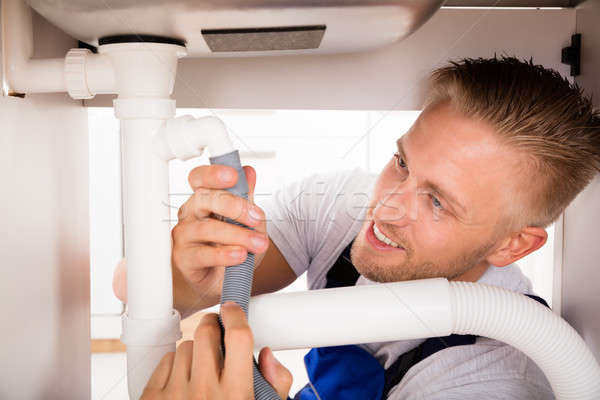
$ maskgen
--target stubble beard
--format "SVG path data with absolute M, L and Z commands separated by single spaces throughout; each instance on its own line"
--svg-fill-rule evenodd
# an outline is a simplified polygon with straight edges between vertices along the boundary
M 412 259 L 414 252 L 410 249 L 406 249 L 406 257 L 404 261 L 395 265 L 383 265 L 375 263 L 368 255 L 361 255 L 360 247 L 360 242 L 355 241 L 351 248 L 351 261 L 359 273 L 366 278 L 372 281 L 381 283 L 433 278 L 443 277 L 450 280 L 463 274 L 480 263 L 484 258 L 495 243 L 491 241 L 482 245 L 470 253 L 461 255 L 452 260 L 443 262 L 429 261 L 414 263 Z M 365 239 L 361 246 L 369 246 Z

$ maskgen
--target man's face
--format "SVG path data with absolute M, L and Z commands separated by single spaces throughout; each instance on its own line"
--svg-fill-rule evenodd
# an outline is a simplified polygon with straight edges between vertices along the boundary
M 502 233 L 504 216 L 514 190 L 518 161 L 517 156 L 500 145 L 494 137 L 492 128 L 485 123 L 467 118 L 459 114 L 446 102 L 426 108 L 408 132 L 398 142 L 398 152 L 388 163 L 378 177 L 370 203 L 365 222 L 353 245 L 351 253 L 353 264 L 362 275 L 374 281 L 383 282 L 439 277 L 458 278 L 473 267 L 487 265 L 486 259 Z

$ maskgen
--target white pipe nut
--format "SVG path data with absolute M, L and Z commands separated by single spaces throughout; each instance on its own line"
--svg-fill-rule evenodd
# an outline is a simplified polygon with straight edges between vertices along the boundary
M 86 59 L 88 55 L 92 54 L 89 49 L 83 49 L 75 48 L 69 50 L 65 58 L 64 71 L 67 91 L 73 99 L 89 99 L 95 97 L 88 87 L 86 73 Z
M 141 318 L 131 319 L 127 313 L 122 314 L 122 333 L 121 340 L 125 345 L 146 346 L 158 346 L 172 344 L 182 338 L 182 333 L 180 329 L 180 316 L 177 310 L 173 310 L 170 316 L 159 318 Z

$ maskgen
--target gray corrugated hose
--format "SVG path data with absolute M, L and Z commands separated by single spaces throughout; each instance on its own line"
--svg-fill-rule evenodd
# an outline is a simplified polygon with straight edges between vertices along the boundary
M 250 297 L 254 271 L 254 254 L 248 253 L 246 260 L 242 263 L 236 266 L 226 267 L 225 272 L 221 300 L 221 304 L 229 301 L 233 301 L 239 305 L 248 316 L 248 305 Z M 227 190 L 236 195 L 247 199 L 249 190 L 245 174 L 242 168 L 238 150 L 223 155 L 210 158 L 211 164 L 216 164 L 229 166 L 235 168 L 238 173 L 238 180 L 236 185 Z M 255 361 L 254 360 L 253 371 L 254 389 L 255 399 L 260 400 L 281 400 L 279 396 L 272 387 L 261 374 Z M 236 221 L 228 220 L 226 221 L 240 226 L 244 226 Z

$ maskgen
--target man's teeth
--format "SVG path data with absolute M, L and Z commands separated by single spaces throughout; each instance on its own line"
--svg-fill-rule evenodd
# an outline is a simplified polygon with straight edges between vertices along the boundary
M 387 237 L 379 230 L 375 224 L 373 224 L 373 227 L 374 233 L 377 239 L 391 246 L 396 248 L 400 247 L 399 245 Z

